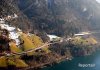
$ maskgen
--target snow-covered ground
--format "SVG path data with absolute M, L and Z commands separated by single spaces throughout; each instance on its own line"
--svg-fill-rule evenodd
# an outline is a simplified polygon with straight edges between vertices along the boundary
M 0 18 L 0 25 L 1 29 L 7 29 L 9 32 L 9 37 L 10 39 L 14 39 L 16 41 L 16 45 L 19 45 L 20 41 L 19 38 L 20 34 L 18 33 L 22 31 L 18 28 L 11 26 L 7 24 L 6 24 L 5 20 L 7 20 L 7 18 L 14 19 L 18 17 L 15 13 L 14 15 L 10 15 L 12 16 L 8 15 L 8 16 L 4 18 Z
M 5 20 L 2 18 L 0 18 L 0 23 L 5 23 Z
M 20 43 L 19 39 L 18 39 L 20 35 L 19 34 L 18 32 L 20 32 L 15 30 L 18 30 L 14 27 L 10 26 L 6 24 L 0 24 L 1 28 L 3 29 L 7 29 L 9 32 L 9 37 L 10 39 L 14 39 L 16 41 L 16 45 L 18 45 Z

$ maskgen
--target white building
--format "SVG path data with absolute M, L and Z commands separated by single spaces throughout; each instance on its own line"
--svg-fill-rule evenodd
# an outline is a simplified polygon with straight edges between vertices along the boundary
M 50 39 L 50 41 L 53 41 L 61 39 L 62 38 L 55 35 L 47 35 Z

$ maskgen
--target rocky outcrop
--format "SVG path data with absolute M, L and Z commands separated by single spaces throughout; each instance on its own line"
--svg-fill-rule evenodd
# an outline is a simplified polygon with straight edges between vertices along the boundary
M 97 31 L 99 28 L 99 19 L 100 15 L 98 11 L 100 10 L 99 6 L 100 6 L 95 0 L 94 1 L 88 0 L 87 1 L 81 0 L 28 0 L 28 1 L 26 0 L 22 1 L 24 0 L 19 0 L 18 5 L 21 11 L 29 17 L 27 18 L 30 18 L 33 23 L 31 24 L 35 26 L 35 28 L 39 30 L 40 32 L 41 30 L 51 34 L 61 35 L 60 36 L 70 35 L 74 33 L 76 33 L 80 31 L 85 31 L 89 29 L 90 30 L 96 29 Z
M 16 1 L 12 0 L 7 1 L 9 0 L 1 0 L 0 3 L 0 18 L 6 17 L 10 15 L 12 15 L 16 13 L 19 17 L 17 19 L 9 20 L 5 20 L 9 23 L 7 24 L 14 23 L 10 25 L 13 25 L 22 29 L 25 31 L 28 31 L 30 28 L 30 22 L 28 18 L 26 18 L 28 17 L 24 15 L 19 9 L 16 4 Z
M 6 16 L 3 14 L 11 14 L 16 12 L 19 16 L 20 17 L 16 20 L 12 21 L 14 24 L 12 25 L 15 25 L 26 31 L 30 31 L 34 33 L 38 32 L 36 33 L 42 32 L 43 36 L 45 33 L 45 32 L 51 34 L 55 34 L 61 36 L 73 35 L 73 33 L 76 33 L 80 31 L 83 31 L 95 29 L 98 30 L 99 28 L 99 19 L 100 15 L 98 11 L 99 11 L 100 8 L 98 7 L 100 6 L 96 1 L 86 0 L 88 1 L 80 0 L 61 0 L 63 1 L 57 0 L 18 0 L 16 1 L 12 0 L 6 1 L 8 0 L 4 0 L 0 2 L 1 3 L 0 6 L 2 16 Z M 91 5 L 88 4 L 92 3 L 91 4 Z
M 83 21 L 80 17 L 79 19 L 79 14 L 78 16 L 76 11 L 75 11 L 71 8 L 70 8 L 68 4 L 69 4 L 67 0 L 61 0 L 63 1 L 57 0 L 28 0 L 28 1 L 26 0 L 22 1 L 24 0 L 19 0 L 18 4 L 21 11 L 23 11 L 28 17 L 28 18 L 32 19 L 30 20 L 35 22 L 31 24 L 34 25 L 35 23 L 35 28 L 41 31 L 44 31 L 51 34 L 55 34 L 61 36 L 72 35 L 70 34 L 76 33 L 83 30 L 84 32 L 85 28 L 87 30 L 85 23 L 88 23 L 84 21 L 83 23 Z

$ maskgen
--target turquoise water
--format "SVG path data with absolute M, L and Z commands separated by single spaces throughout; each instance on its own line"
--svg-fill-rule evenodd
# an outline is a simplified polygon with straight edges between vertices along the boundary
M 73 60 L 69 61 L 64 61 L 51 67 L 47 67 L 40 70 L 100 70 L 100 51 L 97 52 L 89 56 L 79 57 L 73 58 Z M 79 67 L 79 63 L 82 64 L 93 64 L 96 66 L 88 67 L 90 66 L 86 67 Z

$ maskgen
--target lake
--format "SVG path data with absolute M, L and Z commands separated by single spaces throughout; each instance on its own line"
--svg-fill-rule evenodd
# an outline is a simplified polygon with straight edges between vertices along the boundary
M 92 54 L 92 55 L 80 57 L 76 57 L 74 58 L 70 61 L 64 61 L 58 64 L 51 66 L 53 67 L 47 67 L 40 70 L 100 70 L 100 51 L 98 51 Z M 84 67 L 84 65 L 85 65 L 85 66 Z

